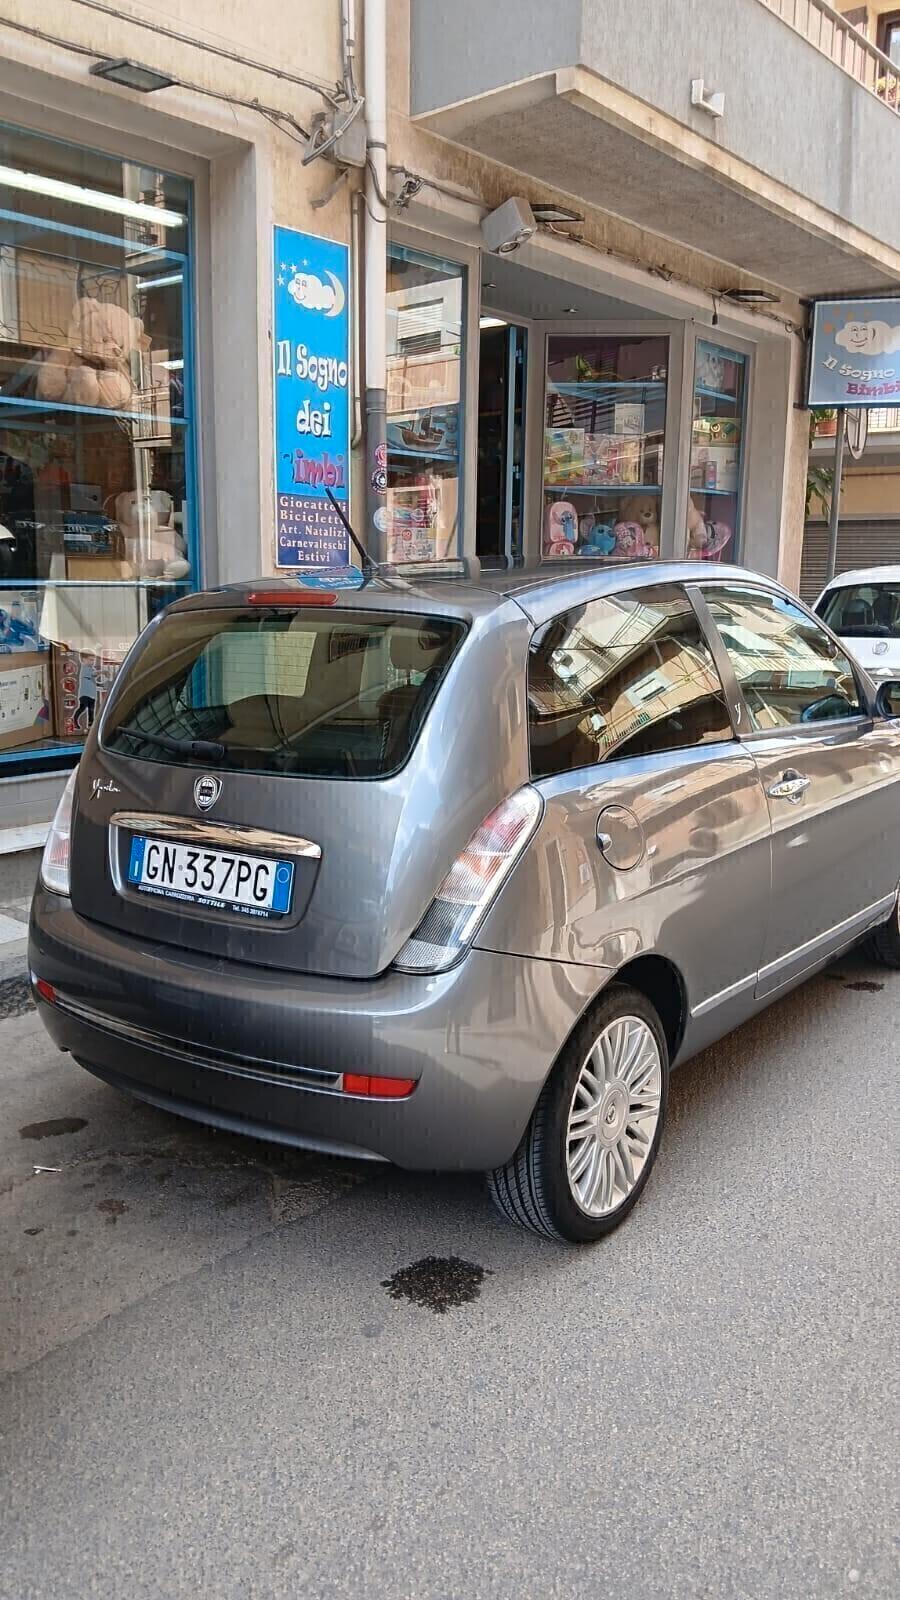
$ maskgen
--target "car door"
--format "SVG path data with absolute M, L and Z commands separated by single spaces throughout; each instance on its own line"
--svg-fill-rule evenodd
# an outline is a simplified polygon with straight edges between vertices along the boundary
M 751 1003 L 763 945 L 770 890 L 770 825 L 754 759 L 734 736 L 723 686 L 697 616 L 683 588 L 662 585 L 602 596 L 542 624 L 531 643 L 528 692 L 532 777 L 546 801 L 540 832 L 480 937 L 497 949 L 615 968 L 646 952 L 667 956 L 684 976 L 690 1012 L 711 1015 L 725 1000 L 744 994 Z
M 799 604 L 778 590 L 731 582 L 699 584 L 742 692 L 748 731 L 746 741 L 756 763 L 768 803 L 772 829 L 773 904 L 759 978 L 759 996 L 770 995 L 847 944 L 882 914 L 895 895 L 900 874 L 900 829 L 895 822 L 900 766 L 896 725 L 871 716 L 852 665 L 831 635 Z

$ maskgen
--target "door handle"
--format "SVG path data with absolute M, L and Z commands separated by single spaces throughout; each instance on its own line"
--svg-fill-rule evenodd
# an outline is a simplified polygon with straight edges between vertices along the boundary
M 767 794 L 773 798 L 782 798 L 797 802 L 811 783 L 810 778 L 792 769 L 787 769 L 780 780 L 768 787 Z

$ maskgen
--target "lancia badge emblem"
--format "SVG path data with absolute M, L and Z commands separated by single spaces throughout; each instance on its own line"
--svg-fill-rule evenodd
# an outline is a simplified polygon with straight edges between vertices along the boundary
M 884 639 L 880 639 L 875 642 L 873 646 L 873 654 L 881 656 L 887 653 L 888 649 L 888 642 Z
M 205 775 L 196 779 L 193 788 L 194 801 L 198 809 L 205 812 L 213 807 L 221 794 L 222 786 L 222 780 L 218 776 L 210 775 Z

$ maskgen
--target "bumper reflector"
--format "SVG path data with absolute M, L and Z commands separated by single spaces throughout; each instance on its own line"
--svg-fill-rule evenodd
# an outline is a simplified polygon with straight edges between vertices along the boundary
M 408 1097 L 416 1089 L 417 1080 L 406 1078 L 377 1076 L 349 1073 L 343 1073 L 343 1093 L 372 1098 L 394 1099 Z
M 33 986 L 38 996 L 45 1001 L 52 1004 L 56 1004 L 56 992 L 52 985 L 46 980 L 35 977 L 32 973 L 32 980 Z

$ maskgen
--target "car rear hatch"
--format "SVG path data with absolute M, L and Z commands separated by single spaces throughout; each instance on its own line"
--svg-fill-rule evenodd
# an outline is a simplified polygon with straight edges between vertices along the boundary
M 417 924 L 454 856 L 489 809 L 523 777 L 524 751 L 511 752 L 503 725 L 510 701 L 481 705 L 480 639 L 501 687 L 515 676 L 508 645 L 492 648 L 492 609 L 474 616 L 463 607 L 414 609 L 409 595 L 324 596 L 275 585 L 254 593 L 219 594 L 183 602 L 147 631 L 124 670 L 80 766 L 73 833 L 71 895 L 78 914 L 145 941 L 285 970 L 363 978 L 383 972 Z M 527 624 L 510 604 L 519 619 L 524 659 Z

